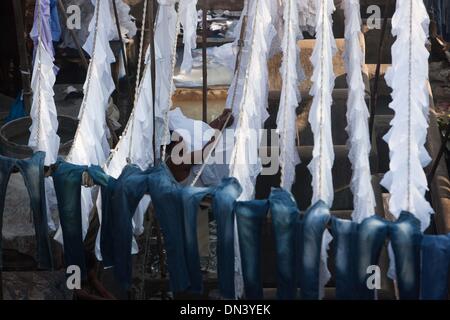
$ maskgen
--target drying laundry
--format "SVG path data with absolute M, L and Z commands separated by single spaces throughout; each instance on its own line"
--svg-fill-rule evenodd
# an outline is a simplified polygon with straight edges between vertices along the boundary
M 236 203 L 235 211 L 236 211 L 238 231 L 245 291 L 245 298 L 253 300 L 258 299 L 263 299 L 263 286 L 261 266 L 261 260 L 262 249 L 261 242 L 262 228 L 267 216 L 269 209 L 271 213 L 273 230 L 275 235 L 278 285 L 277 295 L 279 299 L 294 299 L 296 296 L 296 280 L 295 276 L 296 262 L 296 245 L 298 229 L 297 219 L 299 213 L 294 199 L 291 194 L 281 189 L 273 189 L 268 200 L 261 200 L 241 201 Z
M 0 197 L 0 220 L 3 215 L 6 191 L 10 177 L 14 169 L 18 170 L 22 176 L 29 195 L 31 208 L 33 216 L 33 221 L 36 235 L 37 249 L 37 258 L 38 266 L 43 269 L 53 269 L 53 262 L 48 231 L 46 209 L 44 181 L 44 170 L 45 152 L 37 152 L 29 159 L 25 160 L 21 160 L 0 156 L 0 186 L 1 190 Z M 2 266 L 1 241 L 0 237 L 0 271 Z

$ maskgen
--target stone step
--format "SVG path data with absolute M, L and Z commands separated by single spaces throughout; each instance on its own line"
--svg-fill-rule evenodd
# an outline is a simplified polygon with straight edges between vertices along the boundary
M 4 300 L 72 300 L 72 291 L 67 288 L 66 283 L 66 276 L 64 271 L 53 271 L 49 272 L 45 271 L 37 271 L 33 272 L 2 272 L 3 284 L 3 296 Z
M 346 115 L 347 109 L 348 89 L 342 88 L 346 85 L 345 74 L 336 80 L 336 83 L 338 88 L 333 90 L 333 103 L 331 107 L 331 118 L 333 143 L 337 145 L 343 145 L 347 143 L 348 137 L 346 130 L 347 124 L 347 120 Z M 299 132 L 299 144 L 303 146 L 310 146 L 314 144 L 313 134 L 308 119 L 309 112 L 313 98 L 305 93 L 297 111 L 297 128 Z M 280 92 L 271 92 L 269 95 L 269 117 L 265 124 L 265 129 L 275 129 L 277 116 L 279 105 L 279 100 Z M 369 107 L 370 101 L 369 87 L 367 75 L 365 76 L 367 89 L 365 97 L 366 103 Z

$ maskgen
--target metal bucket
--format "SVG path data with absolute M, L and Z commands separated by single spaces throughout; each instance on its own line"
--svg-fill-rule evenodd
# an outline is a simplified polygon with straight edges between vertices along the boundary
M 32 149 L 27 145 L 29 140 L 30 134 L 29 129 L 32 123 L 31 117 L 26 117 L 20 118 L 9 122 L 0 128 L 0 153 L 5 156 L 13 158 L 22 159 L 29 158 L 33 153 Z M 59 155 L 63 156 L 67 155 L 71 147 L 78 124 L 78 120 L 72 117 L 66 116 L 58 116 L 59 127 L 57 132 L 61 140 L 60 144 Z

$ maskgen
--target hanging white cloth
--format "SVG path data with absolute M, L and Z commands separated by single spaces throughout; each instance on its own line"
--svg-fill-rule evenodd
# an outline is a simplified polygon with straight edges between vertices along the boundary
M 176 58 L 176 46 L 177 36 L 179 29 L 179 21 L 178 14 L 175 9 L 176 0 L 158 0 L 159 6 L 159 13 L 156 20 L 155 31 L 156 72 L 158 80 L 155 84 L 155 109 L 156 125 L 155 132 L 157 157 L 159 155 L 160 146 L 169 142 L 170 137 L 166 131 L 167 123 L 167 114 L 171 108 L 172 104 L 172 98 L 175 88 L 173 81 L 173 72 L 174 62 Z
M 316 21 L 316 17 L 317 13 L 316 6 L 316 0 L 297 0 L 300 11 L 299 19 L 300 27 L 302 31 L 307 32 L 311 35 L 315 35 Z
M 145 170 L 154 163 L 153 154 L 153 119 L 152 96 L 152 89 L 151 66 L 150 51 L 148 47 L 145 60 L 145 67 L 142 79 L 138 88 L 137 99 L 134 107 L 124 131 L 115 149 L 113 150 L 109 161 L 104 169 L 107 174 L 116 179 L 120 176 L 121 172 L 128 163 L 128 160 L 132 163 L 140 167 L 141 170 Z M 144 217 L 150 203 L 150 198 L 147 194 L 140 202 L 133 217 L 132 223 L 135 235 L 141 235 L 144 231 Z M 101 233 L 99 228 L 96 240 L 95 254 L 100 262 L 102 258 L 100 247 L 100 241 Z M 99 192 L 96 203 L 99 219 L 101 224 L 102 214 L 101 191 Z M 132 254 L 138 253 L 138 244 L 133 236 L 132 245 Z
M 134 17 L 130 13 L 130 6 L 122 0 L 113 0 L 116 4 L 117 12 L 119 20 L 119 23 L 121 27 L 122 38 L 127 38 L 131 39 L 136 35 L 137 29 Z M 117 30 L 115 39 L 118 40 Z M 113 10 L 112 4 L 110 9 Z
M 375 214 L 375 199 L 373 189 L 371 182 L 371 175 L 369 157 L 371 146 L 368 123 L 369 113 L 365 98 L 365 86 L 362 74 L 362 68 L 364 64 L 364 51 L 360 40 L 362 36 L 361 27 L 360 5 L 358 0 L 345 0 L 343 4 L 345 16 L 345 55 L 344 59 L 347 73 L 348 92 L 347 109 L 347 130 L 349 138 L 348 142 L 349 148 L 349 158 L 352 165 L 352 170 L 351 189 L 353 193 L 353 201 L 354 209 L 352 215 L 353 221 L 359 223 L 366 218 Z
M 312 176 L 312 186 L 313 190 L 312 205 L 320 200 L 324 201 L 327 206 L 331 208 L 333 202 L 334 194 L 332 175 L 332 167 L 334 160 L 334 153 L 331 129 L 331 116 L 332 94 L 334 87 L 335 77 L 333 69 L 333 57 L 336 51 L 336 43 L 333 35 L 331 14 L 336 10 L 332 0 L 316 0 L 315 7 L 317 11 L 315 27 L 316 29 L 316 44 L 311 59 L 313 67 L 312 86 L 309 94 L 314 97 L 309 114 L 309 120 L 314 138 L 313 157 L 308 167 Z M 323 236 L 321 250 L 321 265 L 319 277 L 319 299 L 323 298 L 324 294 L 324 285 L 330 280 L 330 273 L 327 268 L 327 248 L 332 238 L 328 230 L 326 230 Z
M 273 23 L 271 13 L 277 9 L 274 0 L 261 0 L 247 3 L 248 7 L 246 9 L 249 23 L 247 23 L 244 48 L 242 50 L 242 56 L 238 74 L 233 81 L 227 103 L 232 109 L 236 120 L 234 124 L 235 134 L 235 141 L 229 164 L 230 176 L 235 177 L 240 183 L 243 189 L 239 200 L 251 200 L 254 196 L 254 187 L 256 179 L 262 168 L 258 153 L 260 137 L 260 130 L 268 116 L 267 110 L 268 96 L 268 73 L 267 62 L 271 44 L 276 32 Z M 236 274 L 235 283 L 236 297 L 242 296 L 243 287 L 238 240 L 235 223 L 235 246 Z
M 103 165 L 110 151 L 107 139 L 108 131 L 106 123 L 106 113 L 110 96 L 115 88 L 111 73 L 111 63 L 115 62 L 115 58 L 108 42 L 114 38 L 116 29 L 110 12 L 110 0 L 91 0 L 95 7 L 94 15 L 89 26 L 90 33 L 83 48 L 91 57 L 84 88 L 84 95 L 79 114 L 79 124 L 75 136 L 73 144 L 66 161 L 79 165 Z M 86 235 L 89 223 L 89 216 L 94 204 L 92 188 L 82 187 L 81 194 L 82 220 L 82 226 L 83 240 Z M 62 243 L 62 231 L 60 227 L 54 238 Z
M 45 162 L 47 166 L 56 162 L 60 144 L 60 138 L 57 133 L 58 127 L 58 123 L 56 106 L 54 100 L 54 93 L 53 88 L 56 79 L 53 52 L 53 47 L 47 47 L 42 38 L 46 38 L 51 37 L 50 30 L 50 0 L 40 0 L 35 2 L 37 7 L 35 13 L 37 16 L 34 21 L 33 29 L 31 35 L 35 45 L 35 53 L 31 86 L 33 94 L 33 100 L 30 112 L 30 116 L 32 120 L 32 124 L 30 128 L 30 138 L 28 144 L 31 149 L 35 152 L 42 151 L 46 153 Z M 45 191 L 46 197 L 47 219 L 48 225 L 51 230 L 57 230 L 52 217 L 52 212 L 57 209 L 57 204 L 52 177 L 45 178 Z M 47 31 L 46 35 L 42 34 Z M 51 44 L 51 40 L 47 41 Z
M 180 21 L 183 28 L 183 37 L 184 49 L 183 60 L 181 66 L 181 73 L 185 74 L 189 74 L 192 69 L 193 60 L 192 55 L 192 50 L 196 48 L 197 44 L 197 26 L 198 22 L 197 5 L 197 0 L 180 0 L 179 7 Z
M 286 190 L 290 191 L 295 178 L 295 166 L 300 163 L 300 160 L 296 144 L 296 111 L 300 100 L 299 83 L 302 76 L 300 61 L 300 50 L 297 44 L 298 39 L 302 38 L 298 20 L 299 14 L 297 0 L 288 0 L 284 2 L 283 15 L 284 25 L 282 43 L 283 59 L 280 71 L 282 78 L 282 87 L 279 107 L 277 119 L 277 132 L 280 137 L 279 148 L 280 146 L 280 155 L 281 181 L 280 186 Z
M 395 113 L 390 131 L 383 137 L 390 147 L 390 171 L 386 173 L 381 183 L 390 191 L 389 210 L 397 218 L 402 211 L 407 211 L 415 215 L 421 221 L 421 230 L 423 231 L 430 225 L 430 215 L 434 211 L 425 197 L 428 186 L 426 177 L 423 168 L 432 160 L 425 148 L 428 125 L 429 101 L 428 78 L 428 61 L 429 53 L 425 46 L 428 36 L 429 17 L 422 0 L 398 0 L 396 10 L 392 20 L 392 33 L 396 40 L 391 49 L 392 53 L 392 66 L 387 70 L 385 78 L 387 83 L 392 89 L 392 96 L 393 100 L 389 106 Z

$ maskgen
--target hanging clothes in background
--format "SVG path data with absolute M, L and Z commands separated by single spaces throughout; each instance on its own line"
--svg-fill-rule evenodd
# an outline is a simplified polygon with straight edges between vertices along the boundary
M 119 23 L 121 27 L 122 39 L 131 39 L 137 34 L 137 29 L 134 17 L 129 14 L 131 9 L 129 5 L 122 0 L 114 0 L 116 4 L 117 12 L 119 20 Z M 116 31 L 115 41 L 119 38 Z M 111 4 L 111 11 L 113 14 L 113 8 Z
M 116 29 L 112 19 L 110 8 L 110 2 L 106 0 L 93 0 L 96 9 L 95 14 L 89 26 L 90 34 L 83 48 L 87 52 L 91 55 L 91 61 L 88 68 L 86 81 L 84 85 L 84 95 L 79 114 L 79 124 L 74 139 L 72 147 L 68 155 L 66 160 L 71 163 L 78 165 L 103 165 L 105 162 L 110 150 L 108 141 L 109 133 L 106 123 L 106 111 L 109 105 L 109 98 L 115 87 L 111 73 L 111 63 L 115 62 L 114 56 L 109 44 L 116 34 Z M 93 190 L 86 188 L 82 188 L 82 222 L 83 240 L 87 232 L 90 214 L 94 205 L 93 200 Z M 62 243 L 61 227 L 55 235 L 55 239 Z
M 441 35 L 445 41 L 450 42 L 450 4 L 448 0 L 424 0 L 424 3 L 427 9 L 430 14 L 431 19 L 432 19 L 436 22 L 437 30 L 438 35 Z
M 316 44 L 312 54 L 311 61 L 314 69 L 312 79 L 313 84 L 310 91 L 313 100 L 309 114 L 309 119 L 314 138 L 313 158 L 308 166 L 312 176 L 313 196 L 311 206 L 305 213 L 305 220 L 322 221 L 317 230 L 322 238 L 319 264 L 320 267 L 318 281 L 309 284 L 307 290 L 301 291 L 307 299 L 321 299 L 324 295 L 324 287 L 331 277 L 327 265 L 327 248 L 332 238 L 325 226 L 328 221 L 324 217 L 330 218 L 329 210 L 332 206 L 334 195 L 332 168 L 334 160 L 334 153 L 331 129 L 331 116 L 332 94 L 334 87 L 335 76 L 333 70 L 333 57 L 336 51 L 336 43 L 333 35 L 331 14 L 336 10 L 332 0 L 316 0 L 315 7 L 317 11 L 316 18 Z M 304 262 L 308 257 L 308 243 L 304 243 L 302 249 Z M 328 215 L 323 214 L 326 210 Z
M 158 0 L 159 10 L 155 26 L 155 42 L 156 64 L 156 73 L 158 76 L 158 80 L 155 84 L 155 115 L 156 121 L 155 125 L 156 151 L 157 158 L 160 158 L 160 146 L 170 143 L 170 137 L 167 129 L 168 113 L 172 106 L 172 96 L 175 90 L 173 78 L 176 55 L 176 44 L 180 26 L 179 15 L 175 9 L 176 0 Z
M 299 9 L 301 13 L 299 17 L 299 21 L 301 30 L 308 33 L 312 36 L 315 34 L 316 26 L 317 6 L 316 0 L 306 0 L 302 1 L 298 0 Z
M 295 178 L 295 168 L 300 162 L 299 156 L 296 143 L 297 132 L 296 119 L 296 110 L 299 105 L 301 98 L 299 90 L 299 83 L 304 77 L 300 61 L 300 49 L 297 43 L 298 40 L 303 38 L 299 25 L 299 10 L 297 4 L 297 0 L 288 0 L 284 2 L 283 15 L 284 25 L 282 43 L 283 59 L 280 71 L 283 80 L 277 119 L 277 132 L 280 137 L 280 157 L 281 181 L 280 186 L 286 190 L 290 191 Z
M 59 17 L 58 10 L 58 6 L 57 1 L 59 0 L 50 0 L 50 28 L 52 36 L 52 41 L 55 42 L 59 42 L 61 38 L 61 34 L 62 32 Z
M 33 99 L 30 114 L 32 120 L 32 124 L 30 128 L 30 138 L 28 142 L 29 147 L 35 152 L 42 151 L 46 154 L 45 161 L 45 165 L 48 166 L 55 163 L 57 158 L 60 144 L 60 138 L 57 133 L 59 124 L 58 121 L 53 89 L 56 79 L 56 71 L 54 63 L 54 52 L 51 25 L 51 0 L 38 0 L 36 3 L 34 21 L 33 27 L 30 34 L 34 44 L 34 61 L 31 85 L 33 93 Z M 52 213 L 57 210 L 57 202 L 52 177 L 45 178 L 45 186 L 47 214 L 47 219 L 50 229 L 56 231 L 56 226 L 52 217 Z
M 183 28 L 183 39 L 184 49 L 183 60 L 180 69 L 182 74 L 187 74 L 191 73 L 193 60 L 192 55 L 192 50 L 197 47 L 197 27 L 198 23 L 197 4 L 197 0 L 180 0 L 179 7 L 180 21 Z
M 365 64 L 364 59 L 365 54 L 363 47 L 361 27 L 360 5 L 358 0 L 345 0 L 343 4 L 345 16 L 345 53 L 344 58 L 347 74 L 347 80 L 349 91 L 347 102 L 347 130 L 349 138 L 348 144 L 350 148 L 349 157 L 352 167 L 351 189 L 353 194 L 353 206 L 352 219 L 357 222 L 361 222 L 365 218 L 375 214 L 375 197 L 371 182 L 371 171 L 369 157 L 371 146 L 368 121 L 369 115 L 369 111 L 365 100 L 366 92 L 362 72 Z
M 79 17 L 80 27 L 72 29 L 81 43 L 85 43 L 90 33 L 88 27 L 96 9 L 91 1 L 81 0 L 63 0 L 65 7 L 76 11 L 70 11 L 71 14 L 79 12 L 75 8 L 79 8 L 80 15 Z M 136 35 L 137 29 L 134 18 L 130 14 L 130 6 L 122 0 L 114 0 L 116 3 L 118 16 L 123 38 L 131 39 Z M 66 27 L 62 29 L 60 48 L 68 48 L 77 49 L 77 48 L 70 33 Z M 110 0 L 109 10 L 115 24 L 114 13 L 111 1 Z M 76 20 L 74 15 L 69 15 L 69 22 L 73 24 Z M 119 37 L 117 33 L 117 28 L 115 28 L 114 33 L 113 40 L 119 40 Z M 58 0 L 50 0 L 54 2 Z
M 422 1 L 398 0 L 396 10 L 392 20 L 392 33 L 396 40 L 392 47 L 392 66 L 387 70 L 385 78 L 387 83 L 393 90 L 392 95 L 393 100 L 389 106 L 395 113 L 390 131 L 385 135 L 384 140 L 388 143 L 390 151 L 390 171 L 385 174 L 381 184 L 390 191 L 389 210 L 397 219 L 403 210 L 414 214 L 421 222 L 421 230 L 423 231 L 430 225 L 430 216 L 434 211 L 424 196 L 429 187 L 423 168 L 429 164 L 431 159 L 425 147 L 428 125 L 429 101 L 428 72 L 428 61 L 429 53 L 425 46 L 428 36 L 429 17 Z

